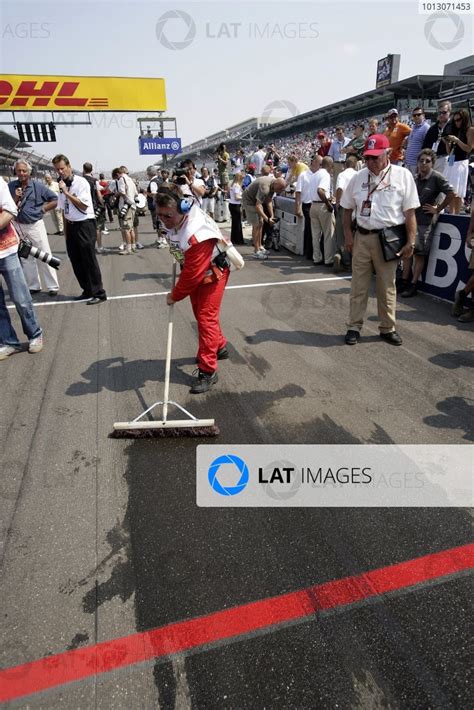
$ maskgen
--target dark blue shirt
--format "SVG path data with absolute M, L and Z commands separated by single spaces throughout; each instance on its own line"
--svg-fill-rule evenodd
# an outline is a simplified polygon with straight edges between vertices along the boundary
M 36 180 L 29 179 L 27 186 L 23 191 L 23 195 L 21 201 L 17 204 L 18 214 L 16 221 L 27 224 L 31 224 L 36 222 L 43 218 L 44 214 L 42 208 L 44 204 L 57 199 L 57 195 L 44 184 Z M 9 182 L 8 186 L 14 200 L 15 200 L 15 190 L 22 185 L 19 180 Z

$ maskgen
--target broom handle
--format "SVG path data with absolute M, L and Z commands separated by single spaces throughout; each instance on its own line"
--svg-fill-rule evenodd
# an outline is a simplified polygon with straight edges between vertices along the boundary
M 169 397 L 170 374 L 171 364 L 171 356 L 173 332 L 173 315 L 174 305 L 170 305 L 168 313 L 168 330 L 166 354 L 165 375 L 163 411 L 163 421 L 167 422 L 167 417 Z M 171 290 L 173 290 L 176 282 L 176 271 L 177 269 L 175 260 L 173 260 L 172 275 L 172 286 Z

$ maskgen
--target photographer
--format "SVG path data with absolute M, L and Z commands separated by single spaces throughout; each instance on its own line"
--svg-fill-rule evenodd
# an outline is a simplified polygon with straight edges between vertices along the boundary
M 16 160 L 14 167 L 17 179 L 10 182 L 8 186 L 17 208 L 18 214 L 15 220 L 15 228 L 20 237 L 29 239 L 35 247 L 47 253 L 51 253 L 47 232 L 43 219 L 45 213 L 56 210 L 58 202 L 57 195 L 44 184 L 31 178 L 32 167 L 26 160 Z M 22 262 L 26 281 L 31 293 L 40 293 L 42 279 L 49 296 L 57 296 L 59 288 L 57 273 L 46 263 L 33 259 L 29 259 Z
M 202 203 L 206 190 L 203 180 L 196 178 L 196 167 L 192 160 L 188 159 L 182 162 L 178 168 L 174 171 L 173 180 L 174 183 L 179 186 L 184 196 L 194 197 L 197 201 L 200 207 L 202 207 Z
M 119 252 L 122 255 L 129 255 L 136 251 L 136 239 L 134 229 L 135 216 L 136 206 L 135 199 L 138 195 L 138 191 L 135 183 L 128 175 L 128 171 L 125 166 L 121 166 L 118 170 L 120 175 L 117 185 L 117 190 L 120 197 L 118 204 L 119 224 L 122 231 L 122 235 L 124 243 L 124 250 Z
M 215 196 L 217 192 L 217 187 L 213 176 L 210 176 L 207 168 L 203 167 L 201 171 L 201 178 L 206 189 L 203 199 L 202 208 L 213 220 L 214 218 L 215 200 Z
M 0 179 L 0 273 L 4 278 L 9 290 L 10 297 L 15 306 L 22 323 L 23 331 L 29 340 L 29 353 L 39 353 L 43 347 L 42 331 L 38 321 L 31 297 L 18 256 L 18 237 L 12 224 L 12 220 L 17 214 L 17 209 L 5 182 Z M 5 359 L 21 350 L 21 345 L 12 324 L 5 300 L 3 288 L 0 282 L 0 360 Z
M 174 257 L 183 267 L 172 293 L 167 296 L 168 306 L 189 296 L 198 327 L 199 345 L 197 357 L 198 371 L 190 392 L 196 394 L 207 392 L 217 381 L 217 361 L 228 358 L 225 338 L 220 329 L 219 314 L 222 299 L 229 276 L 229 268 L 224 253 L 219 251 L 217 245 L 223 238 L 216 224 L 201 210 L 189 200 L 184 200 L 184 195 L 178 186 L 172 186 L 168 189 L 160 189 L 157 196 L 157 214 L 168 234 L 170 250 Z

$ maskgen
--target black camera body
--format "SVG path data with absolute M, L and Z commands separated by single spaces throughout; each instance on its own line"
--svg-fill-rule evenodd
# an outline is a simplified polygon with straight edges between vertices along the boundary
M 183 185 L 187 184 L 187 180 L 186 179 L 188 171 L 188 169 L 180 167 L 179 167 L 174 170 L 173 177 L 174 182 L 179 185 Z
M 60 259 L 34 246 L 29 238 L 24 237 L 19 241 L 18 256 L 26 260 L 30 255 L 46 263 L 53 268 L 57 270 L 59 268 L 61 261 Z

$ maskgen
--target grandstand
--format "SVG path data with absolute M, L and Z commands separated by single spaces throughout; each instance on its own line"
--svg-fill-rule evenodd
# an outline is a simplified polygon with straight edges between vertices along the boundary
M 13 175 L 13 166 L 16 160 L 22 158 L 28 161 L 33 167 L 33 173 L 37 176 L 42 176 L 47 172 L 51 170 L 51 159 L 45 156 L 34 152 L 29 144 L 20 142 L 17 137 L 9 134 L 4 131 L 0 131 L 0 175 L 9 178 Z
M 219 143 L 225 142 L 232 151 L 241 144 L 260 141 L 266 143 L 309 134 L 313 136 L 320 130 L 331 130 L 338 124 L 350 124 L 361 121 L 365 121 L 372 116 L 382 118 L 390 108 L 396 107 L 402 116 L 409 116 L 413 108 L 419 105 L 424 107 L 428 119 L 436 119 L 437 102 L 442 98 L 449 99 L 455 108 L 462 105 L 470 108 L 474 101 L 474 71 L 473 58 L 469 57 L 446 65 L 444 75 L 416 75 L 393 83 L 284 120 L 264 125 L 255 117 L 184 147 L 179 160 L 189 158 L 204 163 L 213 161 L 213 156 Z

